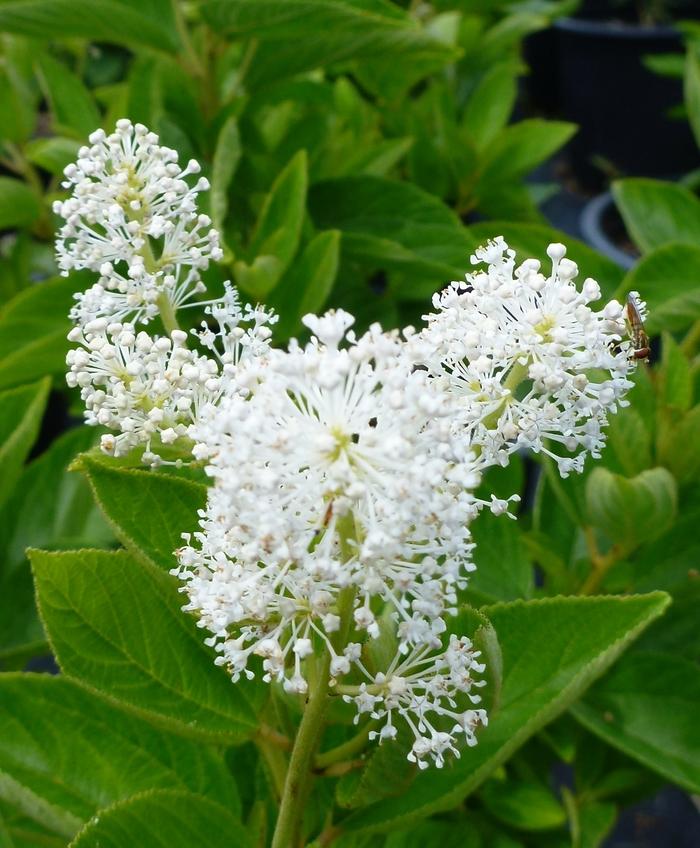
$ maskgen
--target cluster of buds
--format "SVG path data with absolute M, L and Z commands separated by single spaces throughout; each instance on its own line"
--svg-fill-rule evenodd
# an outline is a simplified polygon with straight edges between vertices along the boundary
M 339 310 L 302 319 L 312 335 L 304 346 L 293 340 L 286 350 L 271 348 L 273 314 L 260 307 L 243 307 L 228 283 L 221 300 L 201 302 L 205 321 L 189 334 L 173 327 L 175 313 L 204 288 L 198 272 L 219 257 L 218 237 L 195 203 L 207 181 L 187 182 L 199 166 L 178 167 L 176 154 L 143 127 L 122 120 L 112 136 L 98 131 L 66 174 L 71 197 L 54 208 L 66 220 L 57 248 L 61 269 L 88 268 L 100 274 L 97 284 L 78 297 L 70 339 L 79 346 L 68 354 L 69 384 L 80 388 L 88 422 L 112 430 L 101 442 L 107 452 L 120 455 L 140 446 L 147 464 L 159 463 L 158 445 L 179 443 L 184 453 L 202 463 L 212 482 L 198 532 L 186 538 L 173 571 L 217 658 L 235 682 L 258 674 L 294 695 L 308 692 L 311 666 L 324 658 L 330 691 L 355 706 L 358 722 L 369 716 L 378 725 L 369 735 L 381 741 L 396 738 L 399 718 L 414 736 L 408 758 L 423 768 L 476 743 L 475 729 L 488 722 L 478 692 L 484 667 L 472 641 L 449 630 L 473 565 L 470 523 L 484 507 L 508 516 L 511 499 L 481 500 L 475 493 L 486 467 L 506 464 L 513 451 L 527 449 L 552 457 L 563 477 L 582 468 L 585 457 L 600 455 L 607 415 L 623 404 L 636 354 L 626 336 L 630 317 L 615 300 L 595 312 L 601 289 L 592 279 L 576 287 L 577 268 L 558 243 L 548 246 L 552 269 L 546 276 L 535 259 L 519 264 L 501 237 L 477 251 L 471 262 L 484 267 L 437 295 L 422 331 L 384 332 L 377 324 L 358 337 L 350 314 Z M 158 337 L 139 327 L 160 314 L 167 333 Z

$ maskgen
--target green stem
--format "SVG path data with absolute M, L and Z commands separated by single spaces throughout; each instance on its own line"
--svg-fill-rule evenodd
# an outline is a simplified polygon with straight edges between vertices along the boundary
M 307 784 L 310 778 L 310 768 L 314 754 L 320 740 L 324 714 L 328 701 L 328 694 L 331 656 L 325 647 L 317 676 L 311 687 L 308 699 L 293 747 L 285 782 L 277 821 L 272 841 L 271 848 L 294 848 L 298 843 L 298 834 L 303 813 L 303 799 L 306 795 Z
M 190 71 L 195 77 L 205 77 L 205 69 L 199 57 L 193 47 L 185 20 L 182 11 L 182 5 L 181 0 L 172 0 L 172 7 L 176 28 L 183 48 L 182 59 L 182 63 L 186 70 Z
M 161 294 L 156 301 L 161 319 L 166 332 L 170 334 L 174 331 L 180 329 L 172 303 L 165 294 Z
M 372 728 L 376 725 L 376 721 L 370 721 L 354 736 L 345 742 L 327 751 L 318 754 L 314 761 L 315 769 L 321 771 L 333 764 L 346 760 L 354 755 L 363 751 L 367 743 L 368 734 Z
M 605 555 L 599 552 L 593 528 L 588 526 L 583 528 L 591 563 L 591 569 L 587 577 L 581 586 L 578 594 L 585 595 L 591 595 L 598 591 L 607 573 L 627 552 L 616 544 Z

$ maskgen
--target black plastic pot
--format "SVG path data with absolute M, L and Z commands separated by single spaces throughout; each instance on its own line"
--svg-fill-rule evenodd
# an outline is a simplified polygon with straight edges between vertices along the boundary
M 686 120 L 669 118 L 669 111 L 683 102 L 681 80 L 660 76 L 645 67 L 642 60 L 645 55 L 683 51 L 681 36 L 677 30 L 666 26 L 642 26 L 630 23 L 563 18 L 555 22 L 557 37 L 559 102 L 564 117 L 578 124 L 580 128 L 570 145 L 571 163 L 576 177 L 588 190 L 600 190 L 606 182 L 605 170 L 595 164 L 596 157 L 606 161 L 620 174 L 671 177 L 692 169 L 700 165 L 700 155 Z
M 581 213 L 579 223 L 581 235 L 587 243 L 625 269 L 631 268 L 638 257 L 632 248 L 625 249 L 628 241 L 621 218 L 615 206 L 614 199 L 609 191 L 592 198 L 584 207 Z

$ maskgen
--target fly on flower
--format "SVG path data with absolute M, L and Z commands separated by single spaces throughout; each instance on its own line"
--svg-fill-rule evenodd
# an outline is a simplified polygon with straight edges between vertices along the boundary
M 643 311 L 640 307 L 636 292 L 630 292 L 627 297 L 626 304 L 626 320 L 633 345 L 632 358 L 639 360 L 645 360 L 649 358 L 650 353 L 649 340 L 644 328 L 642 313 Z

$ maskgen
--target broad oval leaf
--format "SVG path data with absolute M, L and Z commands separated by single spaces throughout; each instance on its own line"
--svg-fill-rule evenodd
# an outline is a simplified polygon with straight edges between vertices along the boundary
M 700 317 L 700 246 L 673 242 L 655 249 L 642 258 L 630 271 L 621 283 L 619 295 L 623 297 L 631 290 L 640 292 L 649 309 L 649 317 L 646 323 L 649 334 L 656 334 L 662 330 L 677 331 L 684 330 Z
M 83 287 L 83 278 L 79 274 L 66 278 L 56 278 L 43 282 L 30 285 L 11 300 L 0 311 L 0 389 L 36 379 L 44 375 L 61 375 L 65 373 L 65 357 L 69 344 L 66 337 L 72 326 L 68 318 L 68 313 L 73 304 L 75 292 Z
M 125 848 L 132 845 L 141 848 L 172 848 L 176 846 L 188 846 L 203 845 L 209 848 L 253 848 L 253 841 L 236 817 L 222 805 L 192 793 L 160 790 L 141 794 L 99 812 L 85 827 L 70 844 L 70 848 Z
M 385 800 L 350 814 L 343 824 L 349 830 L 387 830 L 449 808 L 459 803 L 532 735 L 574 702 L 590 684 L 604 672 L 638 634 L 663 612 L 668 603 L 668 596 L 662 592 L 647 595 L 623 597 L 560 597 L 524 602 L 520 601 L 483 608 L 498 634 L 503 656 L 503 687 L 500 707 L 487 728 L 481 731 L 478 746 L 468 750 L 450 768 L 419 775 L 405 796 Z
M 0 30 L 39 39 L 78 38 L 130 45 L 142 45 L 173 52 L 179 48 L 180 42 L 174 17 L 172 3 L 167 0 L 4 0 L 0 5 Z
M 257 221 L 248 250 L 252 263 L 239 261 L 234 264 L 234 273 L 241 288 L 253 297 L 262 298 L 278 285 L 281 276 L 289 266 L 298 248 L 305 213 L 308 182 L 307 152 L 300 150 L 277 177 L 266 198 Z
M 174 551 L 182 545 L 182 533 L 196 531 L 198 524 L 198 511 L 206 506 L 207 486 L 173 476 L 142 470 L 112 467 L 85 455 L 78 460 L 77 467 L 85 473 L 94 493 L 97 503 L 122 543 L 136 555 L 141 557 L 147 562 L 167 572 L 177 564 Z
M 339 229 L 342 233 L 341 253 L 345 259 L 358 260 L 368 267 L 395 272 L 399 277 L 395 293 L 399 300 L 422 300 L 454 279 L 462 276 L 468 264 L 472 241 L 467 230 L 453 212 L 436 197 L 409 183 L 364 175 L 323 181 L 314 185 L 309 195 L 310 211 L 316 226 L 322 229 Z
M 8 499 L 21 473 L 23 464 L 31 449 L 38 434 L 49 393 L 50 382 L 46 378 L 37 383 L 0 392 L 0 505 Z
M 331 292 L 338 268 L 340 245 L 340 232 L 333 230 L 320 233 L 310 241 L 298 259 L 292 265 L 268 300 L 268 305 L 272 306 L 280 317 L 274 328 L 275 339 L 280 340 L 289 338 L 301 329 L 301 320 L 306 313 L 320 313 Z
M 679 242 L 696 245 L 700 242 L 700 200 L 686 187 L 668 182 L 643 178 L 629 178 L 613 183 L 613 194 L 628 231 L 643 253 L 672 242 Z
M 70 837 L 99 809 L 149 789 L 187 790 L 208 795 L 236 811 L 240 808 L 236 788 L 221 757 L 206 747 L 157 730 L 147 723 L 125 713 L 68 679 L 49 675 L 8 673 L 0 676 L 0 797 L 11 802 L 26 814 L 48 825 L 59 834 Z
M 41 208 L 38 197 L 27 184 L 15 178 L 0 176 L 0 231 L 8 229 L 31 226 L 40 215 Z M 2 8 L 0 3 L 0 16 Z
M 694 793 L 700 792 L 700 726 L 696 717 L 700 700 L 700 669 L 697 664 L 671 654 L 636 650 L 623 658 L 608 675 L 592 688 L 583 700 L 572 709 L 573 714 L 582 724 L 602 739 L 671 781 Z
M 30 551 L 40 613 L 61 669 L 147 719 L 180 734 L 224 742 L 240 741 L 257 729 L 256 708 L 267 687 L 246 680 L 234 685 L 224 671 L 214 665 L 214 653 L 203 644 L 203 633 L 195 625 L 193 618 L 181 610 L 182 600 L 171 577 L 123 552 L 85 551 L 74 552 Z
M 645 470 L 632 479 L 614 473 L 599 465 L 591 472 L 586 481 L 586 501 L 588 518 L 593 525 L 603 531 L 610 540 L 634 548 L 644 542 L 659 537 L 670 526 L 675 516 L 677 507 L 677 488 L 674 478 L 667 469 L 659 467 Z

